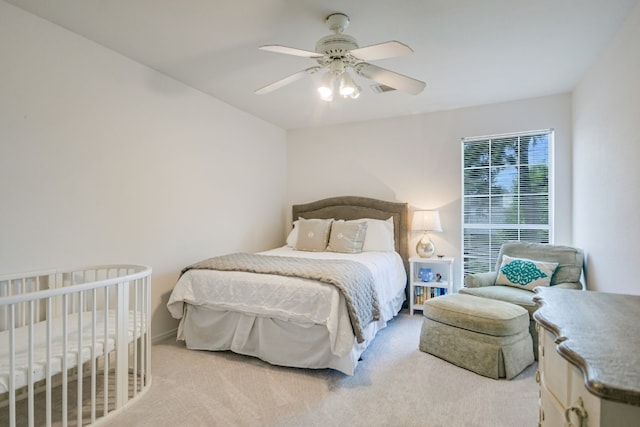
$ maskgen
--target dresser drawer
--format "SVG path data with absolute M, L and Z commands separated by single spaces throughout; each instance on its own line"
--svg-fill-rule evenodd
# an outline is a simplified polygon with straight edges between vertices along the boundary
M 565 409 L 542 383 L 540 386 L 540 426 L 556 427 L 565 425 L 564 414 Z
M 569 367 L 569 363 L 560 356 L 557 352 L 554 336 L 546 330 L 542 329 L 539 335 L 540 348 L 539 349 L 539 360 L 541 375 L 541 380 L 552 395 L 564 406 L 567 407 L 570 401 L 569 389 L 571 373 Z

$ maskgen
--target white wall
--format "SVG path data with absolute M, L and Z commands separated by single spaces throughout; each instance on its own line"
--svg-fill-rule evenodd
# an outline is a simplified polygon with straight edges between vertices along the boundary
M 123 262 L 149 264 L 153 269 L 153 335 L 169 331 L 177 326 L 164 306 L 181 268 L 189 263 L 226 252 L 260 250 L 282 244 L 286 181 L 286 132 L 85 39 L 0 1 L 0 244 L 0 273 L 99 263 Z
M 306 202 L 320 198 L 341 195 L 357 195 L 410 203 L 413 207 L 440 210 L 443 232 L 431 235 L 439 252 L 456 258 L 454 279 L 456 290 L 461 284 L 461 138 L 465 137 L 550 128 L 555 128 L 555 172 L 556 176 L 555 243 L 570 244 L 571 237 L 571 96 L 566 94 L 514 102 L 382 120 L 319 128 L 288 131 L 287 139 L 288 203 Z M 412 249 L 419 236 L 414 235 L 411 242 Z M 367 102 L 364 97 L 354 102 Z
M 635 266 L 640 258 L 640 222 L 638 218 L 640 210 L 640 166 L 640 131 L 638 127 L 640 114 L 640 4 L 629 16 L 606 50 L 582 80 L 574 92 L 573 109 L 574 149 L 574 193 L 573 234 L 576 245 L 586 248 L 588 253 L 587 283 L 590 289 L 607 292 L 634 294 L 640 294 L 640 284 L 635 278 Z

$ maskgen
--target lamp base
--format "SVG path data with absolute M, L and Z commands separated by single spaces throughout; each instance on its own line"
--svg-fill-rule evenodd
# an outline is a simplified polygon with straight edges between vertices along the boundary
M 433 256 L 435 252 L 435 246 L 427 234 L 416 244 L 416 252 L 419 257 L 425 258 L 429 258 Z

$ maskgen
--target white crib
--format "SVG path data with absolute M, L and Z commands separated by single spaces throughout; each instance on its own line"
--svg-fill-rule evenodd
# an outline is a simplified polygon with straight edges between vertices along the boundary
M 93 424 L 118 411 L 138 397 L 149 388 L 151 382 L 150 353 L 151 346 L 150 321 L 151 268 L 137 265 L 106 265 L 75 269 L 0 276 L 0 426 L 81 425 Z

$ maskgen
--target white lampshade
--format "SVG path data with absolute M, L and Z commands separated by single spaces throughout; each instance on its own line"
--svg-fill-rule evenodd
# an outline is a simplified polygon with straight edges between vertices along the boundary
M 422 231 L 426 232 L 431 231 L 442 232 L 440 218 L 438 210 L 423 210 L 419 211 L 415 211 L 413 217 L 412 226 L 412 230 L 417 231 Z
M 320 86 L 317 89 L 319 93 L 322 100 L 328 101 L 332 101 L 333 97 L 334 76 L 329 72 L 328 72 L 322 77 Z
M 356 89 L 353 81 L 350 75 L 346 71 L 342 73 L 340 81 L 340 94 L 344 97 L 353 95 Z

